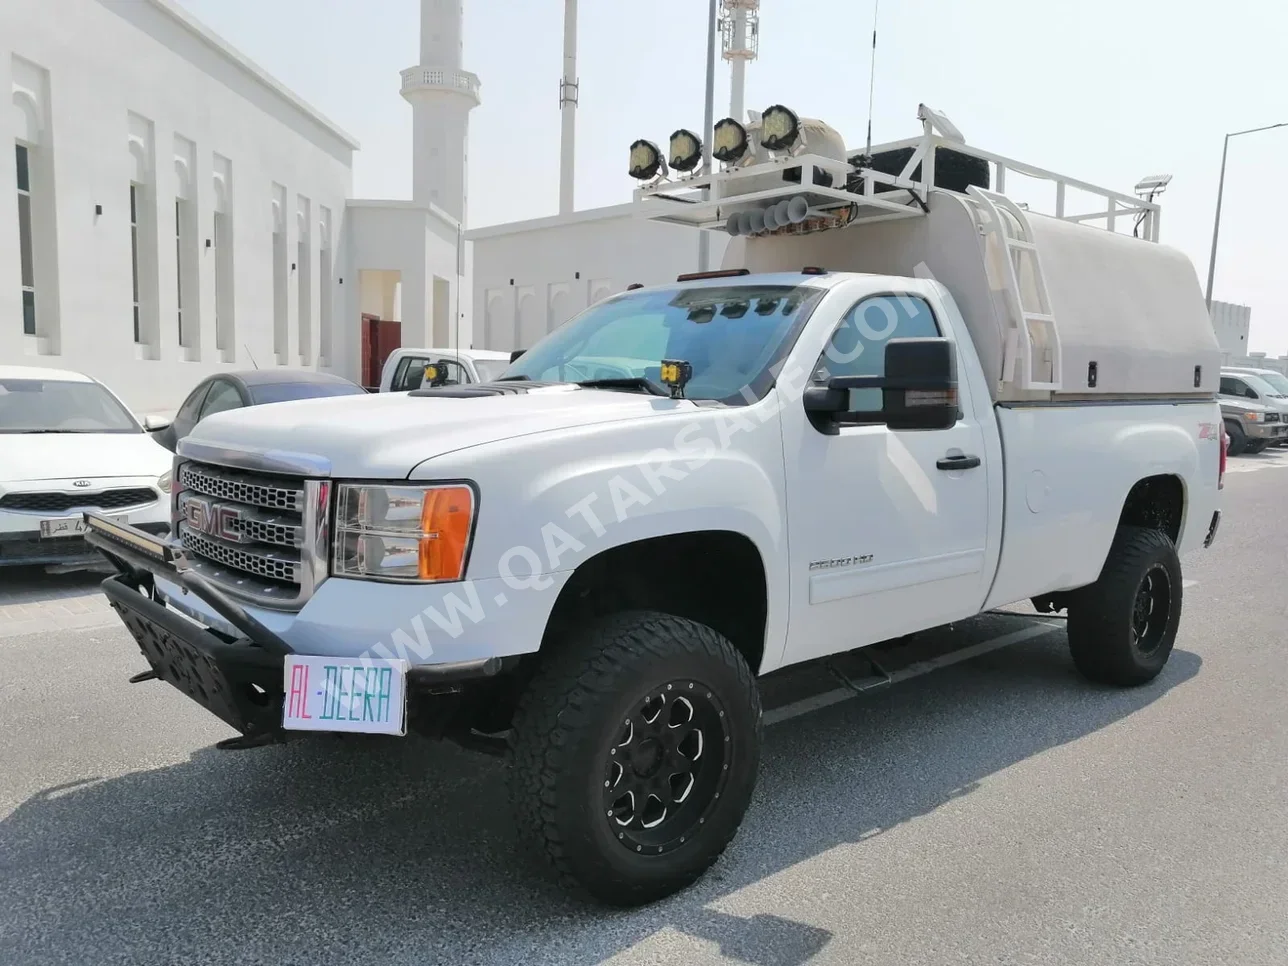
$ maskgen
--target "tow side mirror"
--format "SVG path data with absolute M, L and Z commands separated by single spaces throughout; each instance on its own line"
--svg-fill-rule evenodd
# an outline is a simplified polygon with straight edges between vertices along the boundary
M 891 339 L 885 345 L 885 376 L 844 376 L 831 378 L 825 386 L 811 386 L 804 391 L 803 402 L 805 410 L 819 418 L 835 421 L 842 416 L 847 422 L 882 423 L 895 430 L 942 429 L 955 425 L 959 415 L 955 348 L 952 342 L 944 338 Z M 849 409 L 850 391 L 857 389 L 882 389 L 883 404 L 879 411 L 854 412 Z

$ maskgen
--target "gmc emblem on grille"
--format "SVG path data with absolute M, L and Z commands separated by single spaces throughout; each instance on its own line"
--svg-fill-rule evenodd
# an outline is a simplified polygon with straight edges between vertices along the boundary
M 183 514 L 188 527 L 198 533 L 232 542 L 243 542 L 246 538 L 240 524 L 246 516 L 239 508 L 196 497 L 189 496 L 184 501 Z

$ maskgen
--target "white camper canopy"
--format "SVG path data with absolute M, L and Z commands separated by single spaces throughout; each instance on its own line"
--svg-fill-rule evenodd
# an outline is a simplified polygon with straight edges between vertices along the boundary
M 1219 381 L 1220 354 L 1193 264 L 1183 253 L 1158 243 L 1158 204 L 1062 176 L 965 145 L 949 121 L 922 106 L 923 137 L 874 148 L 870 159 L 813 153 L 805 140 L 776 156 L 762 150 L 714 172 L 671 181 L 660 178 L 635 192 L 639 216 L 734 234 L 722 267 L 764 272 L 819 266 L 832 270 L 933 278 L 948 286 L 964 316 L 998 402 L 1084 397 L 1211 397 Z M 1056 183 L 1056 210 L 1050 215 L 1026 211 L 987 185 L 1003 186 L 1007 170 Z M 1101 198 L 1106 207 L 1083 215 L 1065 212 L 1066 187 Z M 1138 221 L 1143 238 L 1116 233 L 1118 219 Z

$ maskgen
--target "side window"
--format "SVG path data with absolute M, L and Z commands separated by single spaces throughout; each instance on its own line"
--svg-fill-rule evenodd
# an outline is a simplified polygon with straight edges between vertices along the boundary
M 433 362 L 442 365 L 448 370 L 445 385 L 458 385 L 470 382 L 468 373 L 458 362 L 447 359 L 440 360 L 428 357 L 410 356 L 400 361 L 391 383 L 391 392 L 408 391 L 421 388 L 424 382 L 424 369 Z
M 213 414 L 241 407 L 243 404 L 239 393 L 232 383 L 222 379 L 214 382 L 202 406 L 200 418 L 203 419 Z
M 816 365 L 810 380 L 819 385 L 836 376 L 884 376 L 885 344 L 891 338 L 939 337 L 941 333 L 930 305 L 921 297 L 909 295 L 882 295 L 866 299 L 854 306 L 839 323 Z M 861 389 L 850 391 L 850 412 L 879 410 L 882 405 L 881 389 Z
M 209 391 L 210 383 L 201 383 L 190 395 L 181 406 L 176 415 L 175 422 L 181 422 L 195 423 L 202 403 Z
M 469 374 L 459 362 L 448 359 L 441 359 L 436 362 L 447 369 L 446 385 L 461 385 L 470 382 Z
M 1234 378 L 1224 376 L 1220 378 L 1219 393 L 1223 395 L 1243 395 Z
M 416 356 L 408 356 L 401 359 L 392 378 L 390 390 L 395 392 L 412 390 L 420 387 L 423 380 L 423 369 L 431 361 L 427 358 Z

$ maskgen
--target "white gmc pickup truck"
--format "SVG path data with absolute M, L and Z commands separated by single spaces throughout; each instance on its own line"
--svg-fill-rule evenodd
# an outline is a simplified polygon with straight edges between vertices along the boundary
M 922 138 L 854 160 L 830 150 L 820 124 L 766 115 L 760 132 L 722 122 L 721 171 L 668 181 L 632 152 L 641 215 L 734 233 L 722 271 L 627 291 L 593 306 L 524 352 L 498 380 L 469 386 L 427 385 L 409 393 L 287 403 L 210 417 L 182 442 L 173 468 L 173 534 L 168 540 L 89 514 L 90 540 L 119 568 L 103 588 L 150 664 L 138 677 L 166 680 L 241 733 L 224 744 L 243 747 L 321 731 L 431 735 L 509 754 L 517 821 L 562 877 L 604 903 L 637 904 L 668 895 L 699 878 L 737 833 L 756 780 L 762 725 L 759 679 L 786 667 L 846 654 L 1024 599 L 1067 616 L 1071 660 L 1088 679 L 1127 687 L 1151 681 L 1167 664 L 1182 613 L 1181 555 L 1211 543 L 1218 526 L 1225 439 L 1216 395 L 1219 356 L 1192 264 L 1155 240 L 1153 204 L 1107 191 L 1122 217 L 1140 216 L 1144 239 L 1025 211 L 989 189 L 971 148 L 937 134 L 929 111 Z

